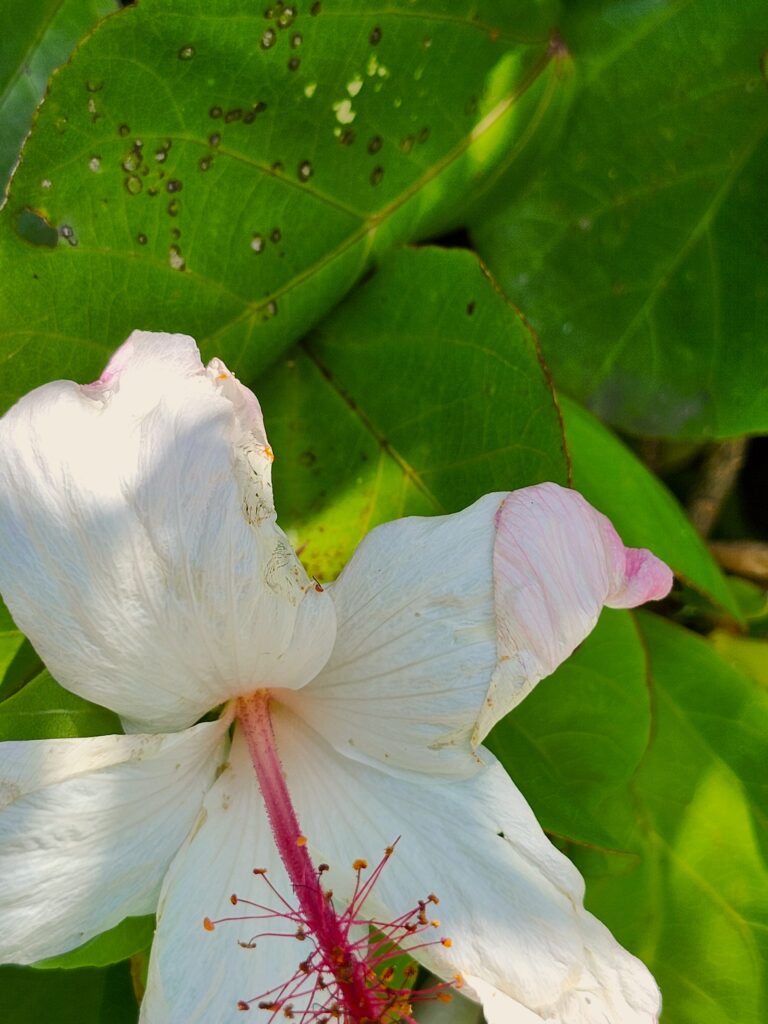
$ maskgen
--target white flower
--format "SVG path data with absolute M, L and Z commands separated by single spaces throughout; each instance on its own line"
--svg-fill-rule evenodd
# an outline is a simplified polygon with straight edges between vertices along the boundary
M 216 360 L 204 368 L 192 338 L 133 333 L 98 382 L 84 387 L 63 380 L 38 389 L 19 402 L 0 423 L 0 582 L 9 608 L 56 678 L 71 690 L 120 714 L 127 736 L 4 743 L 0 748 L 0 960 L 25 964 L 72 948 L 130 915 L 159 912 L 142 1020 L 152 1024 L 242 1021 L 237 1002 L 257 1000 L 294 977 L 294 1012 L 301 1021 L 303 975 L 341 992 L 350 1021 L 363 1020 L 338 968 L 301 963 L 342 928 L 346 971 L 365 969 L 367 920 L 403 922 L 395 935 L 441 978 L 464 977 L 464 992 L 481 1001 L 491 1022 L 650 1024 L 659 1014 L 658 990 L 647 971 L 582 906 L 582 877 L 545 837 L 521 794 L 481 742 L 492 726 L 563 660 L 592 628 L 603 605 L 626 608 L 667 593 L 670 571 L 647 552 L 625 549 L 609 522 L 575 493 L 550 484 L 485 497 L 457 515 L 399 520 L 371 531 L 337 582 L 324 589 L 308 578 L 275 520 L 270 481 L 271 456 L 257 400 Z M 229 905 L 234 893 L 259 903 L 277 903 L 283 920 L 247 921 Z M 430 892 L 441 897 L 439 930 L 406 915 Z M 398 837 L 397 850 L 377 869 L 375 886 L 353 893 L 371 875 L 356 858 L 377 861 Z M 312 933 L 304 939 L 251 938 L 286 925 Z M 228 913 L 238 919 L 208 934 L 200 922 Z M 291 912 L 266 888 L 269 883 L 295 904 Z M 219 720 L 196 723 L 219 704 L 226 707 Z

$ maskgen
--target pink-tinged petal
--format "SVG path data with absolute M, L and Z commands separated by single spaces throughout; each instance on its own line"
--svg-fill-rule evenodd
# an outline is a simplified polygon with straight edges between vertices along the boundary
M 277 853 L 245 743 L 237 730 L 228 764 L 206 798 L 199 820 L 172 864 L 164 882 L 158 910 L 158 926 L 152 950 L 147 988 L 141 1007 L 141 1024 L 241 1024 L 246 1017 L 237 1004 L 260 996 L 296 974 L 299 964 L 310 953 L 310 943 L 292 938 L 297 925 L 278 918 L 217 923 L 212 931 L 203 928 L 203 921 L 263 913 L 244 904 L 231 905 L 231 894 L 285 910 L 261 877 L 254 877 L 253 868 L 265 868 L 271 881 L 286 899 L 292 899 L 291 887 Z M 264 933 L 289 933 L 287 938 L 253 938 Z M 301 1017 L 302 1000 L 292 1000 L 298 1021 Z M 254 1006 L 253 1015 L 263 1013 Z
M 623 607 L 663 595 L 671 583 L 671 572 L 648 552 L 625 549 L 609 522 L 575 492 L 548 483 L 507 494 L 489 494 L 459 514 L 430 518 L 413 517 L 379 526 L 365 538 L 337 582 L 329 588 L 337 610 L 337 641 L 323 672 L 299 693 L 281 698 L 344 754 L 360 760 L 437 773 L 470 774 L 478 767 L 472 751 L 494 724 L 561 663 L 594 627 L 603 605 Z
M 353 862 L 360 857 L 375 866 L 387 846 L 400 837 L 364 908 L 378 921 L 392 921 L 433 892 L 441 899 L 434 911 L 441 924 L 402 944 L 421 962 L 445 980 L 459 974 L 485 984 L 468 987 L 490 1007 L 521 1007 L 520 1023 L 538 1020 L 566 1024 L 655 1024 L 659 1011 L 659 992 L 646 967 L 622 948 L 605 927 L 583 908 L 584 882 L 574 866 L 549 843 L 521 794 L 494 758 L 481 748 L 485 766 L 470 778 L 430 778 L 417 773 L 384 771 L 343 757 L 286 708 L 273 707 L 276 739 L 300 821 L 314 857 L 329 864 L 328 883 L 339 899 L 349 898 L 354 884 Z M 441 937 L 451 938 L 450 949 L 440 943 Z
M 129 729 L 164 731 L 185 727 L 225 699 L 267 685 L 300 686 L 320 670 L 334 641 L 335 619 L 331 600 L 310 582 L 276 521 L 271 486 L 271 458 L 258 401 L 216 359 L 205 369 L 191 337 L 135 332 L 117 353 L 98 382 L 84 387 L 62 380 L 26 395 L 0 422 L 0 588 L 18 625 L 28 635 L 55 677 L 72 691 L 119 712 Z
M 154 912 L 163 876 L 196 818 L 224 754 L 226 731 L 221 723 L 206 723 L 175 735 L 138 735 L 0 743 L 0 928 L 0 962 L 29 963 L 70 950 L 128 917 Z
M 603 607 L 626 608 L 666 596 L 672 584 L 672 574 L 667 566 L 646 550 L 625 548 L 610 522 L 577 492 L 549 483 L 514 491 L 505 498 L 498 511 L 493 563 L 497 627 L 498 662 L 472 738 L 478 744 L 496 723 L 527 695 L 539 680 L 551 674 L 593 629 Z

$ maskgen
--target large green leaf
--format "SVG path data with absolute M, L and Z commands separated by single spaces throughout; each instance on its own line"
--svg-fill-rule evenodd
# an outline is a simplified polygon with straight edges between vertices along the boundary
M 376 255 L 395 241 L 422 235 L 455 220 L 462 204 L 518 154 L 557 97 L 561 54 L 549 45 L 554 0 L 523 0 L 510 6 L 464 0 L 448 9 L 440 0 L 399 1 L 388 6 L 351 0 L 265 5 L 226 0 L 202 7 L 192 0 L 145 0 L 104 21 L 54 78 L 14 178 L 0 224 L 2 326 L 0 348 L 7 362 L 1 405 L 53 375 L 86 379 L 99 372 L 108 352 L 134 328 L 184 331 L 195 335 L 208 353 L 222 355 L 245 377 L 262 367 L 339 299 Z
M 467 251 L 425 248 L 394 251 L 371 280 L 356 291 L 309 339 L 261 381 L 259 391 L 270 439 L 277 454 L 274 472 L 277 508 L 311 573 L 324 580 L 336 575 L 366 532 L 379 522 L 410 514 L 433 514 L 457 511 L 491 490 L 507 490 L 549 479 L 566 483 L 567 471 L 561 427 L 554 400 L 529 329 L 493 283 L 477 257 Z
M 497 725 L 486 741 L 529 801 L 544 829 L 558 836 L 604 848 L 623 849 L 630 840 L 631 821 L 626 816 L 627 784 L 645 752 L 651 727 L 646 658 L 637 628 L 630 613 L 606 610 L 592 634 L 554 674 L 541 682 L 517 708 Z
M 699 590 L 738 619 L 743 616 L 727 582 L 703 541 L 673 496 L 656 477 L 649 472 L 636 456 L 590 413 L 564 396 L 559 397 L 572 464 L 573 486 L 611 519 L 626 544 L 650 549 L 670 565 L 676 575 Z
M 75 971 L 52 971 L 42 974 L 33 968 L 12 966 L 0 966 L 0 1000 L 3 1024 L 26 1024 L 43 1021 L 59 1024 L 135 1024 L 138 1012 L 132 988 L 130 969 L 127 962 L 103 969 L 87 968 Z
M 116 0 L 26 0 L 13 4 L 12 16 L 5 17 L 0 38 L 0 191 L 17 159 L 22 142 L 30 127 L 33 112 L 43 96 L 47 80 L 52 71 L 65 60 L 83 34 L 103 16 L 117 9 Z
M 766 813 L 768 748 L 768 694 L 717 655 L 705 640 L 645 613 L 640 620 L 649 651 L 654 690 L 654 727 L 651 747 L 634 780 L 638 837 L 643 852 L 640 863 L 574 848 L 569 851 L 587 876 L 588 906 L 654 971 L 665 999 L 664 1024 L 762 1024 L 765 1018 L 766 968 L 768 961 L 768 890 Z
M 628 3 L 623 0 L 589 0 L 568 6 L 563 32 L 579 81 L 564 141 L 528 186 L 475 230 L 480 252 L 540 333 L 541 343 L 559 386 L 589 404 L 601 417 L 632 431 L 680 437 L 717 437 L 768 430 L 768 380 L 765 353 L 768 318 L 768 207 L 761 182 L 768 157 L 768 99 L 765 50 L 768 43 L 764 0 L 677 0 Z
M 117 715 L 64 689 L 44 670 L 18 692 L 0 704 L 0 741 L 114 734 L 123 732 Z

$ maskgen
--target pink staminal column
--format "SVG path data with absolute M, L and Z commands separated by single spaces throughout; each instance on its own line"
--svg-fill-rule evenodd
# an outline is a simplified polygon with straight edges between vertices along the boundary
M 366 958 L 359 955 L 359 944 L 350 939 L 349 931 L 321 884 L 322 871 L 313 864 L 289 792 L 278 753 L 269 709 L 270 695 L 268 690 L 260 690 L 237 700 L 235 711 L 245 735 L 277 848 L 289 878 L 303 919 L 324 963 L 324 968 L 334 979 L 348 1021 L 352 1024 L 371 1024 L 381 1019 L 382 1006 L 374 988 L 369 985 L 371 968 Z

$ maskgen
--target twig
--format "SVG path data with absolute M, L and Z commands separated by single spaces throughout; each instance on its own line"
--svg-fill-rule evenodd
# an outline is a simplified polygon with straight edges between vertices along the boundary
M 702 537 L 707 537 L 718 519 L 724 503 L 732 489 L 745 457 L 747 442 L 746 437 L 722 442 L 714 446 L 706 458 L 698 481 L 689 503 L 689 516 L 693 524 Z
M 729 572 L 764 583 L 768 583 L 768 543 L 745 540 L 736 541 L 714 541 L 709 543 L 709 548 L 718 563 Z

